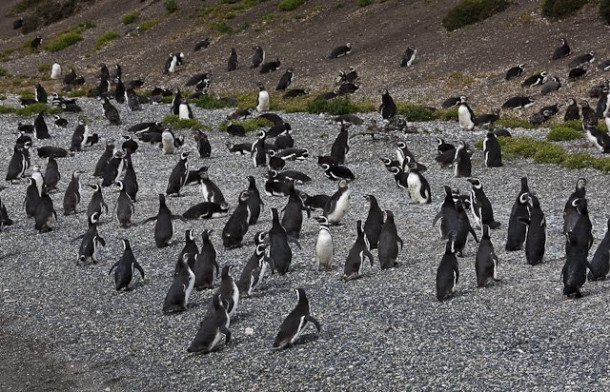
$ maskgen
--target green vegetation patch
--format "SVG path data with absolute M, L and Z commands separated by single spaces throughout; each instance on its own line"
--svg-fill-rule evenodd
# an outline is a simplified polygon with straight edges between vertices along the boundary
M 5 69 L 1 67 L 0 68 L 0 77 L 8 77 L 10 76 L 9 72 Z
M 109 42 L 116 39 L 120 38 L 120 34 L 115 31 L 111 30 L 104 33 L 100 36 L 97 39 L 95 43 L 95 48 L 98 50 L 102 48 L 104 46 Z
M 46 50 L 52 53 L 62 50 L 70 46 L 75 44 L 83 39 L 81 33 L 77 31 L 68 31 L 70 32 L 63 33 L 58 36 L 45 47 Z
M 199 120 L 195 119 L 180 119 L 178 115 L 172 115 L 166 115 L 163 119 L 163 123 L 171 124 L 172 128 L 177 129 L 201 129 L 206 128 Z
M 564 19 L 574 14 L 579 10 L 586 4 L 588 3 L 588 0 L 544 0 L 542 6 L 542 15 L 547 18 L 557 19 L 559 20 Z
M 361 112 L 370 112 L 375 110 L 373 103 L 354 103 L 347 97 L 338 97 L 330 100 L 325 100 L 321 98 L 316 98 L 308 102 L 306 106 L 306 112 L 314 114 L 327 113 L 333 115 L 338 115 Z
M 160 19 L 156 18 L 154 18 L 141 22 L 140 25 L 138 27 L 140 32 L 144 32 L 149 29 L 155 26 L 160 23 Z
M 178 9 L 178 5 L 176 0 L 164 0 L 163 4 L 167 15 L 169 15 L 177 11 Z
M 566 126 L 562 124 L 553 126 L 552 126 L 550 131 L 546 134 L 546 139 L 550 141 L 563 141 L 574 140 L 579 139 L 583 137 L 583 132 L 580 130 L 576 130 L 569 126 Z
M 241 121 L 233 122 L 233 124 L 243 126 L 246 132 L 252 132 L 262 128 L 270 127 L 274 123 L 264 118 L 254 118 Z M 222 132 L 226 132 L 227 126 L 227 121 L 223 121 L 219 126 L 219 130 Z
M 55 106 L 51 106 L 47 104 L 43 103 L 36 103 L 27 106 L 23 108 L 2 107 L 3 109 L 2 113 L 16 113 L 17 115 L 26 116 L 36 115 L 41 112 L 44 112 L 48 114 L 58 114 L 62 112 L 62 108 Z
M 196 99 L 190 100 L 188 101 L 198 107 L 206 109 L 217 109 L 229 107 L 232 105 L 230 103 L 224 100 L 218 99 L 208 95 L 204 95 Z
M 417 122 L 424 121 L 429 121 L 434 120 L 439 118 L 439 113 L 435 109 L 424 106 L 411 103 L 407 102 L 398 102 L 397 105 L 397 110 L 398 114 L 404 116 L 407 121 L 413 121 Z
M 282 11 L 290 11 L 294 10 L 303 5 L 306 1 L 307 0 L 282 0 L 278 5 L 279 10 Z
M 453 7 L 443 19 L 442 24 L 449 32 L 463 27 L 472 24 L 479 22 L 492 16 L 497 13 L 504 11 L 508 7 L 509 2 L 505 0 L 461 0 L 457 5 Z
M 126 25 L 129 24 L 134 23 L 140 16 L 140 12 L 138 11 L 132 11 L 122 16 L 122 23 Z
M 358 5 L 361 7 L 365 7 L 373 3 L 373 0 L 357 0 Z

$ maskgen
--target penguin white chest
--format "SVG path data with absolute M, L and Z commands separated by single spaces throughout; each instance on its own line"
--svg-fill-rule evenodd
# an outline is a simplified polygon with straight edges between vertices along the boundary
M 176 150 L 174 142 L 174 137 L 168 132 L 163 132 L 162 137 L 162 145 L 164 154 L 173 154 Z
M 190 117 L 188 106 L 185 104 L 180 104 L 179 107 L 179 119 L 189 119 Z
M 320 265 L 324 265 L 328 266 L 332 263 L 332 259 L 334 254 L 334 246 L 333 241 L 328 229 L 321 229 L 319 233 L 316 245 L 316 262 Z
M 61 67 L 58 63 L 54 63 L 52 66 L 51 73 L 51 79 L 59 79 L 59 78 L 61 74 Z
M 336 203 L 335 209 L 328 216 L 329 223 L 338 224 L 341 220 L 346 214 L 349 207 L 349 202 L 351 193 L 348 189 L 340 196 Z
M 176 71 L 177 61 L 178 63 L 178 58 L 175 56 L 173 56 L 168 69 L 169 72 L 173 73 Z
M 188 303 L 188 300 L 194 286 L 195 280 L 195 275 L 191 269 L 191 268 L 187 266 L 189 275 L 188 285 L 185 288 L 185 300 L 184 302 L 185 308 Z
M 256 110 L 259 112 L 266 111 L 268 111 L 270 107 L 269 102 L 269 95 L 267 91 L 260 91 L 258 95 L 257 104 Z
M 426 202 L 426 199 L 421 196 L 421 192 L 422 184 L 420 179 L 417 175 L 413 173 L 409 173 L 407 179 L 407 183 L 409 195 L 412 201 L 416 203 L 422 204 Z
M 599 149 L 603 152 L 604 148 L 600 144 L 596 137 L 594 137 L 590 131 L 590 130 L 587 129 L 586 132 L 586 136 L 588 140 L 592 143 Z
M 458 119 L 460 127 L 466 129 L 473 129 L 474 127 L 474 123 L 471 114 L 466 105 L 460 105 L 458 108 Z

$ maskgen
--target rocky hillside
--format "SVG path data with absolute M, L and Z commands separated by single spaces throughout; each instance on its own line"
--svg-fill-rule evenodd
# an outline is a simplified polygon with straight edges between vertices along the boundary
M 440 21 L 455 2 L 447 0 L 392 0 L 367 2 L 352 0 L 308 0 L 291 11 L 280 11 L 280 1 L 223 0 L 219 1 L 176 0 L 177 10 L 169 15 L 165 1 L 122 0 L 79 1 L 74 15 L 24 35 L 15 33 L 11 24 L 20 14 L 15 12 L 16 1 L 3 1 L 0 10 L 4 17 L 0 23 L 4 63 L 0 64 L 10 75 L 25 74 L 37 79 L 47 78 L 50 65 L 57 61 L 66 69 L 72 66 L 93 85 L 99 63 L 120 63 L 127 78 L 144 77 L 148 86 L 182 87 L 193 73 L 208 72 L 212 75 L 212 89 L 217 92 L 256 90 L 255 82 L 261 80 L 270 88 L 274 88 L 285 68 L 292 67 L 295 71 L 294 87 L 307 88 L 315 92 L 330 90 L 338 71 L 354 65 L 360 74 L 361 87 L 353 99 L 377 98 L 380 88 L 388 88 L 395 97 L 434 106 L 450 95 L 467 94 L 474 108 L 489 109 L 499 107 L 509 96 L 537 94 L 538 90 L 523 91 L 518 80 L 504 83 L 503 75 L 510 66 L 526 62 L 526 75 L 544 70 L 561 78 L 565 87 L 543 100 L 532 111 L 547 103 L 563 102 L 566 96 L 586 97 L 588 89 L 607 77 L 596 65 L 610 56 L 606 40 L 609 29 L 597 15 L 598 2 L 592 2 L 575 15 L 562 21 L 551 22 L 540 15 L 540 1 L 524 0 L 513 3 L 504 11 L 482 22 L 451 32 L 444 29 Z M 59 35 L 87 21 L 94 21 L 95 27 L 81 30 L 82 41 L 54 53 L 42 50 L 33 53 L 23 48 L 39 33 L 43 38 L 43 47 Z M 595 50 L 597 59 L 583 79 L 567 82 L 570 58 L 590 50 Z M 254 45 L 262 45 L 269 59 L 280 58 L 282 70 L 265 75 L 249 67 Z M 185 63 L 174 75 L 162 75 L 162 68 L 169 52 L 185 52 Z M 567 37 L 573 50 L 571 57 L 551 62 L 550 57 L 561 37 Z M 401 55 L 408 46 L 418 48 L 418 56 L 412 68 L 399 67 Z M 327 59 L 331 49 L 348 42 L 354 47 L 351 55 L 338 59 Z M 239 67 L 235 72 L 226 72 L 227 60 L 232 46 L 238 51 Z M 96 49 L 96 40 L 108 31 L 116 32 L 119 37 Z M 193 52 L 196 42 L 207 37 L 211 40 L 208 48 Z M 131 24 L 123 24 L 123 16 L 134 11 L 137 16 Z M 47 81 L 51 90 L 61 87 Z

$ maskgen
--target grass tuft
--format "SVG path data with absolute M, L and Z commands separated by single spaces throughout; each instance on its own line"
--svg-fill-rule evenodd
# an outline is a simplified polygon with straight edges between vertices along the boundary
M 479 22 L 492 16 L 497 13 L 504 11 L 508 7 L 509 2 L 505 0 L 461 0 L 458 4 L 453 7 L 442 20 L 442 24 L 449 32 L 463 27 L 472 24 Z
M 96 39 L 95 46 L 96 50 L 99 50 L 109 42 L 116 39 L 120 38 L 120 34 L 115 31 L 111 30 L 104 33 Z
M 588 0 L 544 0 L 542 6 L 542 15 L 547 18 L 550 18 L 559 20 L 564 19 L 574 14 L 579 10 L 586 4 L 588 3 Z
M 175 129 L 201 129 L 206 128 L 199 120 L 195 119 L 180 119 L 178 115 L 172 115 L 167 115 L 163 118 L 163 122 L 171 125 Z
M 75 44 L 83 39 L 81 33 L 77 31 L 70 31 L 61 34 L 58 36 L 45 47 L 46 50 L 52 53 L 62 50 L 70 46 Z
M 404 116 L 407 121 L 412 121 L 416 122 L 425 121 L 429 121 L 434 120 L 439 118 L 439 113 L 435 110 L 431 108 L 420 105 L 415 104 L 408 102 L 399 102 L 397 105 L 397 110 L 398 114 Z
M 583 137 L 583 132 L 580 130 L 576 130 L 569 126 L 566 126 L 562 124 L 560 125 L 552 126 L 550 131 L 546 134 L 546 139 L 550 141 L 563 141 L 574 140 L 579 139 Z
M 278 5 L 279 10 L 282 11 L 291 11 L 296 9 L 305 3 L 306 0 L 282 0 Z
M 129 24 L 134 23 L 140 16 L 140 12 L 138 11 L 132 11 L 122 16 L 122 23 L 126 25 Z

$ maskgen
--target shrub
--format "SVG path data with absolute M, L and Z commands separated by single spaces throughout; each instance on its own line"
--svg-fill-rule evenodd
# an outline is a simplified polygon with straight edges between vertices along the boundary
M 458 121 L 458 108 L 459 107 L 455 106 L 453 107 L 448 109 L 440 112 L 439 117 L 441 119 L 445 121 Z
M 272 122 L 264 118 L 253 118 L 247 120 L 235 122 L 232 124 L 238 124 L 243 126 L 246 132 L 250 132 L 255 131 L 261 128 L 266 127 L 273 125 Z M 223 121 L 219 126 L 219 130 L 222 132 L 226 132 L 227 126 L 227 122 Z
M 534 160 L 539 163 L 554 164 L 561 164 L 566 158 L 566 152 L 561 146 L 550 143 L 543 143 L 533 156 Z
M 140 16 L 140 12 L 138 11 L 132 11 L 122 16 L 122 23 L 126 25 L 129 24 L 134 23 Z
M 564 121 L 563 123 L 553 126 L 549 127 L 552 129 L 555 127 L 560 126 L 560 127 L 569 128 L 573 130 L 582 132 L 582 122 L 579 120 L 572 120 L 568 121 Z
M 233 32 L 233 28 L 226 23 L 225 21 L 222 21 L 218 23 L 217 22 L 215 26 L 218 32 L 222 34 L 230 34 Z
M 51 65 L 47 63 L 41 63 L 43 64 L 39 64 L 39 65 L 37 68 L 38 72 L 42 73 L 46 73 L 50 72 L 51 69 Z
M 178 9 L 177 1 L 175 0 L 164 0 L 163 4 L 167 15 L 169 15 L 177 11 Z
M 21 0 L 15 5 L 14 10 L 17 13 L 22 13 L 27 10 L 36 6 L 37 6 L 47 0 Z
M 0 77 L 8 77 L 10 76 L 9 72 L 5 69 L 1 67 L 0 68 Z
M 499 127 L 514 128 L 534 129 L 534 125 L 528 122 L 527 120 L 515 117 L 502 117 L 496 121 L 495 125 Z
M 610 0 L 601 0 L 600 3 L 599 11 L 600 15 L 606 23 L 610 25 Z
M 397 110 L 398 114 L 404 116 L 407 121 L 430 121 L 438 118 L 439 114 L 435 110 L 431 108 L 415 104 L 406 102 L 401 102 L 397 104 Z
M 196 99 L 188 101 L 198 107 L 206 109 L 218 109 L 227 107 L 231 106 L 229 103 L 223 100 L 212 97 L 208 95 L 204 95 Z
M 160 23 L 160 20 L 156 18 L 155 18 L 141 22 L 139 26 L 138 27 L 141 33 L 151 28 Z
M 457 5 L 453 7 L 443 19 L 442 24 L 449 32 L 465 26 L 476 23 L 488 18 L 497 13 L 504 11 L 509 5 L 508 1 L 504 0 L 461 0 Z
M 284 11 L 290 11 L 294 10 L 299 7 L 305 3 L 305 0 L 282 0 L 278 5 L 279 10 Z
M 81 33 L 76 31 L 69 31 L 58 36 L 45 47 L 46 50 L 52 53 L 62 50 L 74 44 L 75 44 L 83 39 Z
M 568 17 L 572 15 L 582 8 L 589 0 L 544 0 L 542 7 L 542 14 L 544 17 L 556 19 L 563 19 Z
M 596 158 L 593 163 L 593 167 L 598 170 L 606 172 L 610 172 L 610 158 Z
M 55 106 L 50 106 L 44 103 L 35 103 L 19 109 L 15 110 L 16 114 L 24 116 L 28 116 L 37 114 L 41 112 L 44 112 L 48 114 L 58 114 L 62 112 L 62 108 Z
M 178 115 L 167 115 L 163 118 L 163 122 L 166 123 L 171 124 L 174 129 L 201 129 L 206 128 L 199 120 L 195 119 L 180 119 Z
M 579 153 L 568 154 L 566 158 L 563 162 L 562 165 L 567 168 L 574 169 L 580 169 L 593 166 L 595 159 L 589 153 L 583 152 L 577 152 Z
M 95 48 L 98 50 L 102 48 L 104 46 L 109 42 L 116 39 L 120 38 L 120 34 L 115 31 L 111 30 L 104 33 L 100 36 L 97 39 L 95 43 Z
M 550 141 L 563 141 L 574 140 L 579 139 L 583 137 L 583 132 L 575 130 L 569 127 L 557 126 L 553 126 L 546 136 L 546 139 Z

